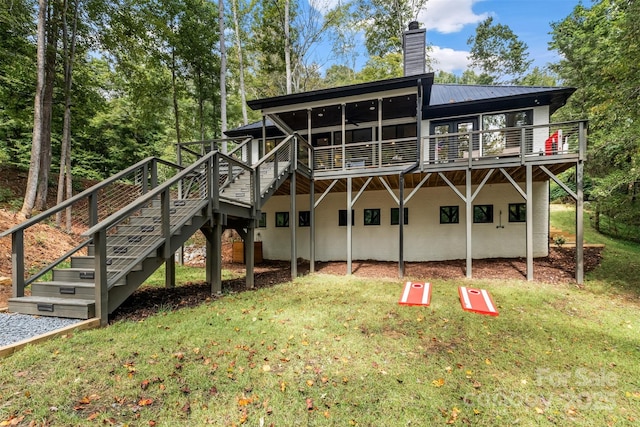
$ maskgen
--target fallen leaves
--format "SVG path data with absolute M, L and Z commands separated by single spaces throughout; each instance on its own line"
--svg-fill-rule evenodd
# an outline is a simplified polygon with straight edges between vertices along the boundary
M 445 384 L 445 380 L 443 378 L 439 378 L 437 379 L 432 381 L 432 385 L 436 387 L 441 387 Z

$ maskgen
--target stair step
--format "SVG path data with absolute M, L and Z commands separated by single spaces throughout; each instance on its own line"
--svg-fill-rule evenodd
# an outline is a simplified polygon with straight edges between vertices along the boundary
M 93 299 L 95 294 L 95 287 L 94 283 L 62 282 L 51 281 L 53 282 L 36 282 L 31 285 L 31 295 L 35 297 L 48 297 L 70 299 Z
M 72 282 L 76 283 L 78 282 L 93 283 L 95 278 L 95 273 L 93 269 L 81 268 L 62 268 L 58 269 L 53 269 L 53 282 Z
M 9 311 L 27 314 L 44 316 L 61 317 L 83 319 L 88 319 L 95 316 L 95 305 L 94 300 L 84 299 L 72 299 L 48 297 L 26 296 L 27 297 L 10 298 L 8 301 Z
M 95 256 L 81 256 L 75 257 L 75 256 L 71 258 L 71 267 L 74 268 L 93 269 L 95 265 Z M 111 266 L 121 265 L 121 264 L 130 262 L 138 258 L 137 257 L 131 256 L 112 256 L 107 258 L 107 270 Z M 138 271 L 142 269 L 141 263 L 138 263 L 133 267 L 131 271 Z
M 93 269 L 81 268 L 61 268 L 53 270 L 53 282 L 78 283 L 87 283 L 91 284 L 95 283 L 95 273 Z M 126 279 L 123 278 L 114 284 L 116 285 L 122 284 L 126 283 Z M 118 271 L 108 271 L 108 275 L 112 277 L 114 275 L 118 273 Z

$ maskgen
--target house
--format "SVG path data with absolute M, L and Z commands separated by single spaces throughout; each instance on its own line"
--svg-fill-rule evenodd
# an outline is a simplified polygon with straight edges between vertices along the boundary
M 550 117 L 574 93 L 574 88 L 434 84 L 432 73 L 424 73 L 424 63 L 414 59 L 423 58 L 425 31 L 414 27 L 405 34 L 405 77 L 249 101 L 248 106 L 263 113 L 263 121 L 228 131 L 227 136 L 251 136 L 255 162 L 288 137 L 304 143 L 308 150 L 299 150 L 309 168 L 294 174 L 261 205 L 253 238 L 261 241 L 265 259 L 292 260 L 292 273 L 298 258 L 309 259 L 313 270 L 315 261 L 345 260 L 350 274 L 353 259 L 398 261 L 400 276 L 404 273 L 404 262 L 467 259 L 466 277 L 472 277 L 472 259 L 527 257 L 527 278 L 533 279 L 533 258 L 549 254 L 549 182 L 556 181 L 576 200 L 577 257 L 576 280 L 582 283 L 582 182 L 586 143 L 586 122 L 551 123 Z M 559 181 L 558 174 L 575 167 L 576 191 Z

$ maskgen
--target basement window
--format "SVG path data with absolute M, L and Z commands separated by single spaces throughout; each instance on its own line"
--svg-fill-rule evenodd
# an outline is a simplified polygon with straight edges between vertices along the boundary
M 275 226 L 278 227 L 289 227 L 289 212 L 276 212 L 275 221 Z
M 399 225 L 399 208 L 391 208 L 391 225 Z M 403 210 L 404 212 L 404 225 L 408 225 L 408 208 L 405 207 Z
M 260 217 L 258 221 L 258 228 L 266 228 L 267 226 L 266 212 L 261 212 Z
M 299 211 L 298 216 L 298 226 L 301 227 L 309 227 L 310 225 L 310 211 Z
M 347 224 L 347 210 L 339 210 L 339 226 L 346 226 Z M 355 213 L 353 209 L 351 212 L 352 220 L 352 224 L 350 225 L 354 226 L 355 224 Z
M 514 204 L 509 204 L 509 222 L 526 222 L 526 203 L 516 203 Z
M 364 224 L 365 226 L 370 225 L 380 225 L 380 209 L 364 209 Z
M 493 205 L 473 205 L 473 223 L 493 223 Z
M 440 224 L 459 224 L 459 206 L 440 206 Z

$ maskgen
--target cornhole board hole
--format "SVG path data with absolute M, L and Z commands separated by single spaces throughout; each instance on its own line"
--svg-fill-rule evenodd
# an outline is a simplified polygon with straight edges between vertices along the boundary
M 399 304 L 404 305 L 410 305 L 427 306 L 430 304 L 431 294 L 431 287 L 430 283 L 406 282 L 403 293 L 399 302 Z
M 458 290 L 461 304 L 463 310 L 487 315 L 498 316 L 499 313 L 497 311 L 494 303 L 490 295 L 486 290 L 463 287 L 459 287 Z

